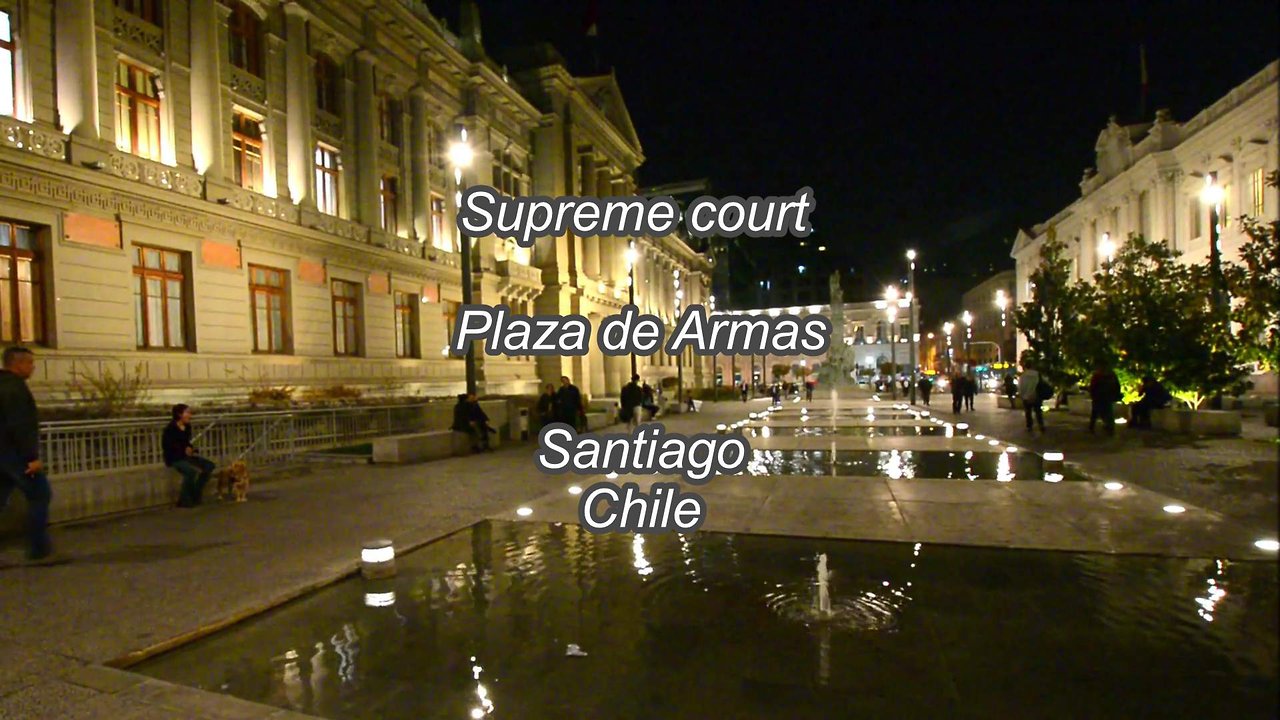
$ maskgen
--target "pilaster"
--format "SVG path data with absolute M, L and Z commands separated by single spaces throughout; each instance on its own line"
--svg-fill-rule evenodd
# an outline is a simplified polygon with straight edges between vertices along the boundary
M 354 105 L 353 110 L 355 133 L 355 219 L 370 227 L 381 228 L 379 195 L 380 187 L 380 173 L 378 157 L 378 119 L 375 98 L 375 73 L 376 57 L 368 48 L 356 51 L 354 58 Z
M 309 14 L 298 2 L 286 2 L 284 7 L 286 30 L 286 96 L 287 108 L 286 121 L 288 168 L 288 184 L 291 200 L 297 204 L 313 210 L 316 206 L 314 188 L 314 143 L 312 132 L 314 104 L 312 59 L 307 55 L 307 25 Z
M 99 119 L 97 37 L 95 25 L 95 0 L 56 0 L 55 9 L 56 86 L 59 121 L 63 131 L 78 140 L 93 144 L 101 139 Z

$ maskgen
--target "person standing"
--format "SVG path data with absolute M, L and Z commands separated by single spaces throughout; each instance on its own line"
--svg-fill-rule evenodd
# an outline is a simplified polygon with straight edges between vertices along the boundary
M 1010 410 L 1015 409 L 1016 383 L 1012 372 L 1006 372 L 1003 381 L 1003 390 L 1005 395 L 1009 400 Z
M 954 414 L 958 414 L 962 411 L 965 389 L 965 383 L 964 376 L 958 372 L 951 377 L 952 410 Z
M 748 402 L 749 386 L 745 381 L 740 388 L 741 401 L 744 403 Z
M 536 410 L 540 426 L 544 426 L 556 420 L 555 412 L 556 394 L 555 388 L 553 384 L 547 383 L 544 389 L 544 393 L 540 395 L 536 406 Z
M 632 376 L 631 380 L 620 392 L 620 419 L 627 423 L 629 430 L 634 430 L 639 427 L 644 399 L 644 393 L 639 383 L 641 377 L 637 374 Z
M 39 431 L 37 406 L 26 382 L 34 372 L 34 354 L 27 348 L 14 346 L 4 349 L 0 374 L 0 500 L 0 509 L 5 507 L 12 492 L 16 487 L 25 497 L 28 505 L 26 559 L 33 563 L 47 563 L 55 560 L 48 531 L 49 509 L 52 493 L 39 456 Z
M 1033 414 L 1041 432 L 1045 432 L 1045 427 L 1042 404 L 1044 399 L 1043 394 L 1046 389 L 1052 398 L 1052 388 L 1043 380 L 1031 361 L 1023 359 L 1023 371 L 1018 380 L 1019 396 L 1023 405 L 1028 432 L 1034 432 L 1033 421 Z
M 978 387 L 976 377 L 971 373 L 964 377 L 964 400 L 966 409 L 969 411 L 974 411 L 974 401 Z
M 561 376 L 561 386 L 556 395 L 557 420 L 567 424 L 581 432 L 585 423 L 585 411 L 584 400 L 580 390 L 573 384 L 568 376 Z
M 918 382 L 918 388 L 923 406 L 929 407 L 930 402 L 930 396 L 933 385 L 931 379 L 927 376 L 922 376 Z
M 1114 404 L 1122 398 L 1122 390 L 1118 377 L 1104 360 L 1099 360 L 1095 366 L 1095 370 L 1090 380 L 1089 391 L 1092 404 L 1089 425 L 1089 432 L 1094 433 L 1096 422 L 1101 419 L 1104 425 L 1104 429 L 1108 435 L 1113 435 L 1115 430 Z
M 216 466 L 212 461 L 200 456 L 192 445 L 192 431 L 190 426 L 192 415 L 189 405 L 177 404 L 171 408 L 172 420 L 163 432 L 162 441 L 165 464 L 179 473 L 183 478 L 177 506 L 181 508 L 190 508 L 201 504 L 203 490 Z

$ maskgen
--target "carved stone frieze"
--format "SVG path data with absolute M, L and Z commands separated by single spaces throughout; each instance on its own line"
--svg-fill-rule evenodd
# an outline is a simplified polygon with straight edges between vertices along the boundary
M 320 133 L 327 136 L 336 141 L 340 141 L 343 136 L 343 120 L 339 116 L 317 108 L 314 114 L 315 130 Z
M 265 105 L 267 101 L 266 81 L 245 70 L 233 65 L 229 66 L 228 85 L 232 92 L 259 104 Z
M 66 160 L 66 137 L 60 133 L 42 130 L 16 119 L 0 115 L 0 145 L 22 150 L 57 160 Z
M 144 48 L 157 55 L 164 55 L 164 36 L 162 28 L 123 10 L 116 10 L 113 17 L 113 33 L 116 38 L 130 44 Z
M 105 169 L 117 176 L 194 197 L 203 197 L 203 178 L 195 172 L 169 166 L 147 160 L 128 154 L 112 150 Z

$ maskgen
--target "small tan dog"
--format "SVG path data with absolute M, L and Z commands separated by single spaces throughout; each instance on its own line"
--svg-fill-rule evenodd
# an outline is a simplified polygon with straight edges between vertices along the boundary
M 216 491 L 219 497 L 225 497 L 228 491 L 234 494 L 235 502 L 246 502 L 250 484 L 250 478 L 246 464 L 242 461 L 237 460 L 227 468 L 220 469 L 216 474 L 217 482 Z

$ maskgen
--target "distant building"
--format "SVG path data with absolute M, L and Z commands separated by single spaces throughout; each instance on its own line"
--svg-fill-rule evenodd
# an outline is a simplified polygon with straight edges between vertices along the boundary
M 846 345 L 853 347 L 859 376 L 871 376 L 893 361 L 901 372 L 910 372 L 910 321 L 905 307 L 897 316 L 894 323 L 889 322 L 882 301 L 843 303 L 842 309 L 844 321 L 843 340 Z M 772 369 L 774 365 L 782 364 L 794 369 L 788 375 L 787 380 L 799 381 L 812 374 L 826 361 L 827 354 L 814 357 L 769 355 L 761 356 L 715 356 L 716 382 L 724 385 L 739 384 L 754 376 L 758 382 L 770 383 L 774 380 Z M 803 317 L 812 314 L 832 316 L 830 303 L 822 305 L 776 307 L 734 311 L 733 314 L 753 316 L 788 313 Z M 918 302 L 913 308 L 918 323 L 921 307 Z
M 1166 110 L 1157 112 L 1153 122 L 1122 126 L 1113 118 L 1101 132 L 1095 145 L 1096 167 L 1087 169 L 1080 183 L 1081 197 L 1046 221 L 1018 234 L 1011 255 L 1016 261 L 1016 300 L 1020 303 L 1030 299 L 1029 277 L 1040 261 L 1040 249 L 1051 232 L 1066 242 L 1074 279 L 1088 281 L 1100 269 L 1106 251 L 1121 246 L 1130 235 L 1142 235 L 1168 244 L 1190 262 L 1205 262 L 1209 255 L 1209 207 L 1201 202 L 1201 193 L 1211 172 L 1224 192 L 1220 242 L 1224 259 L 1234 258 L 1246 237 L 1237 218 L 1244 214 L 1262 220 L 1276 220 L 1280 204 L 1276 189 L 1265 185 L 1266 176 L 1277 169 L 1277 149 L 1280 144 L 1277 116 L 1279 62 L 1273 62 L 1186 122 L 1177 122 Z M 1026 340 L 1019 335 L 1018 348 L 1026 349 Z
M 957 361 L 966 361 L 972 365 L 988 365 L 1002 361 L 1015 362 L 1014 354 L 1016 350 L 1014 320 L 1013 322 L 1015 271 L 1011 269 L 993 275 L 962 295 L 962 315 L 952 320 L 960 332 L 953 337 L 953 342 L 958 342 L 955 355 Z M 966 357 L 964 351 L 966 330 L 971 330 L 972 335 L 968 342 L 969 350 Z M 963 321 L 964 311 L 969 312 L 972 324 L 967 327 Z M 997 304 L 1002 297 L 1004 304 L 1004 310 Z

